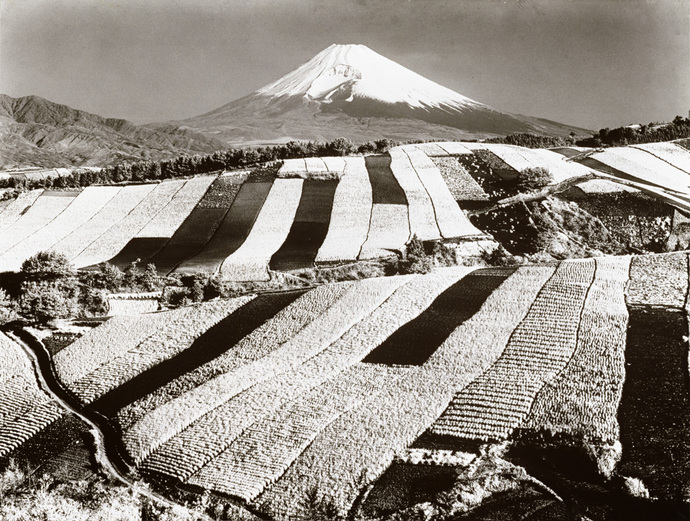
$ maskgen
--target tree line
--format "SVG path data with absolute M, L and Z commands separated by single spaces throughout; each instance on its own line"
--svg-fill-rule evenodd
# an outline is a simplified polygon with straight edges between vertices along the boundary
M 302 142 L 292 141 L 282 145 L 251 148 L 233 148 L 204 155 L 186 155 L 166 160 L 156 161 L 147 160 L 135 162 L 125 162 L 108 166 L 98 171 L 78 169 L 65 176 L 31 180 L 19 177 L 13 177 L 0 181 L 0 188 L 32 189 L 43 188 L 76 188 L 99 184 L 110 184 L 152 181 L 191 176 L 219 171 L 249 168 L 260 164 L 295 158 L 350 155 L 359 154 L 383 153 L 400 143 L 387 139 L 381 139 L 356 145 L 344 137 L 324 142 L 314 141 Z
M 615 129 L 605 128 L 601 129 L 590 138 L 576 142 L 578 146 L 594 147 L 609 146 L 623 146 L 644 143 L 668 141 L 690 137 L 690 118 L 685 118 L 677 115 L 673 122 L 664 124 L 653 123 L 614 128 Z

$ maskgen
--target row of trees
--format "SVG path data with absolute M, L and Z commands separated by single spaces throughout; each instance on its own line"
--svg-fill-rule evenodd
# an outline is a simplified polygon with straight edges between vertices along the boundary
M 662 124 L 650 123 L 646 125 L 638 125 L 614 128 L 615 129 L 605 128 L 601 129 L 590 138 L 577 142 L 578 146 L 600 147 L 605 145 L 612 146 L 620 146 L 644 143 L 668 141 L 690 137 L 690 118 L 684 118 L 681 116 L 676 116 L 672 123 L 666 124 Z
M 485 140 L 488 143 L 492 143 L 514 145 L 529 148 L 545 148 L 571 146 L 575 144 L 575 134 L 571 133 L 569 137 L 565 138 L 557 136 L 548 136 L 525 133 L 509 134 L 503 137 L 499 137 Z
M 382 139 L 357 145 L 344 138 L 339 138 L 331 141 L 323 142 L 312 141 L 306 142 L 291 141 L 284 145 L 265 147 L 221 150 L 209 155 L 182 156 L 172 159 L 157 161 L 148 160 L 131 163 L 127 162 L 109 166 L 100 171 L 82 170 L 75 170 L 71 175 L 39 180 L 31 180 L 15 177 L 0 182 L 0 188 L 22 188 L 29 189 L 54 187 L 58 188 L 81 187 L 97 184 L 105 184 L 127 182 L 138 182 L 191 176 L 223 170 L 250 168 L 259 164 L 294 158 L 325 156 L 341 156 L 357 154 L 382 153 L 399 143 L 386 139 Z

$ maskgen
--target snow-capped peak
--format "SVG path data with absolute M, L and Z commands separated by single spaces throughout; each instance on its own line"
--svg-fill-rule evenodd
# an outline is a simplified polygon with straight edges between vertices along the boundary
M 351 44 L 345 45 L 333 44 L 299 67 L 281 78 L 257 91 L 259 95 L 276 98 L 298 96 L 310 101 L 329 103 L 336 101 L 350 101 L 355 97 L 366 98 L 392 104 L 402 103 L 415 108 L 425 108 L 447 106 L 461 108 L 466 106 L 483 107 L 483 105 L 436 83 L 382 56 L 363 45 Z

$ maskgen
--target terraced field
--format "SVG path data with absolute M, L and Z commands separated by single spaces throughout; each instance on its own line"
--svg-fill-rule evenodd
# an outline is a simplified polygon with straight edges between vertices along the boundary
M 171 311 L 113 318 L 52 355 L 57 378 L 85 407 L 110 419 L 127 460 L 149 480 L 172 480 L 230 497 L 274 519 L 302 517 L 310 496 L 329 497 L 343 513 L 356 504 L 361 493 L 411 450 L 435 451 L 440 446 L 477 453 L 482 443 L 494 443 L 531 433 L 562 434 L 598 446 L 623 447 L 618 472 L 641 479 L 654 497 L 674 501 L 683 499 L 690 471 L 688 364 L 688 253 L 564 261 L 557 266 L 479 269 L 450 267 L 429 274 L 365 280 L 205 303 Z M 0 336 L 5 355 L 0 396 L 0 442 L 7 444 L 7 455 L 54 421 L 51 406 L 31 384 L 13 342 Z
M 0 332 L 0 461 L 7 462 L 13 452 L 59 420 L 64 414 L 64 410 L 46 393 L 40 388 L 32 367 L 27 356 L 19 345 Z
M 486 238 L 469 220 L 458 205 L 466 208 L 487 205 L 489 198 L 513 195 L 500 187 L 526 168 L 544 167 L 553 175 L 554 183 L 570 182 L 586 191 L 641 191 L 690 213 L 690 151 L 671 142 L 598 150 L 567 147 L 545 150 L 498 144 L 441 142 L 395 147 L 388 154 L 359 157 L 328 157 L 285 160 L 277 174 L 257 176 L 242 172 L 140 185 L 97 187 L 67 191 L 46 190 L 27 193 L 0 207 L 0 230 L 4 230 L 0 251 L 0 271 L 17 271 L 24 259 L 41 250 L 52 249 L 63 253 L 80 269 L 108 262 L 124 268 L 137 259 L 143 264 L 154 263 L 161 273 L 217 273 L 229 280 L 267 280 L 273 271 L 285 271 L 400 255 L 414 234 L 422 240 L 471 241 Z
M 393 255 L 402 251 L 414 233 L 423 240 L 484 238 L 456 205 L 436 166 L 419 150 L 394 149 L 390 156 L 309 158 L 285 161 L 276 176 L 253 177 L 244 172 L 127 186 L 90 187 L 82 191 L 39 191 L 23 195 L 0 209 L 0 228 L 6 229 L 0 249 L 0 271 L 17 271 L 25 259 L 41 250 L 52 249 L 63 253 L 79 268 L 92 268 L 105 261 L 122 268 L 137 260 L 143 265 L 153 262 L 160 273 L 218 273 L 228 280 L 268 280 L 271 272 L 307 268 L 322 264 L 341 264 Z

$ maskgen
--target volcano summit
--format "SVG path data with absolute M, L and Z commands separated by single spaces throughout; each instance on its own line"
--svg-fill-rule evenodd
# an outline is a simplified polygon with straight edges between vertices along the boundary
M 500 112 L 440 85 L 382 56 L 363 45 L 342 45 L 334 44 L 282 78 L 246 96 L 205 114 L 178 123 L 232 144 L 252 142 L 279 142 L 294 139 L 331 139 L 342 136 L 358 141 L 387 137 L 394 139 L 468 139 L 522 132 L 568 135 L 572 131 L 582 134 L 585 130 L 545 120 Z

